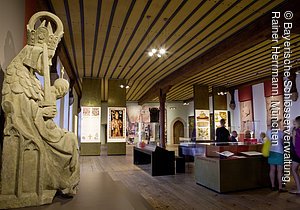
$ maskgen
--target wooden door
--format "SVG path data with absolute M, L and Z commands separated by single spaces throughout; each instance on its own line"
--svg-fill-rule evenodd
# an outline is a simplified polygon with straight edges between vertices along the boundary
M 178 144 L 180 143 L 179 138 L 180 137 L 184 137 L 184 126 L 182 122 L 178 120 L 178 121 L 175 122 L 173 126 L 173 142 L 174 144 Z

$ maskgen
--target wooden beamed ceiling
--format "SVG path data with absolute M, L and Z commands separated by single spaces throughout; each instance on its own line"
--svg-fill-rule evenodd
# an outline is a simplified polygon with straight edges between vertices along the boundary
M 175 85 L 168 82 L 177 71 L 190 63 L 195 59 L 209 51 L 214 49 L 224 41 L 249 25 L 254 23 L 267 13 L 284 2 L 283 0 L 146 0 L 48 0 L 51 10 L 61 18 L 65 27 L 64 42 L 71 64 L 79 78 L 88 77 L 103 78 L 102 100 L 107 100 L 107 80 L 111 78 L 128 80 L 130 87 L 127 91 L 127 100 L 144 102 L 151 101 L 157 97 L 156 90 L 171 85 L 172 87 L 167 95 L 167 100 L 184 100 L 192 97 L 192 84 L 224 85 L 230 87 L 266 76 L 270 73 L 267 58 L 270 48 L 270 44 L 266 38 L 254 46 L 250 46 L 242 52 L 236 53 L 205 69 L 196 69 L 193 74 L 177 75 Z M 166 47 L 167 55 L 162 58 L 148 57 L 147 52 L 152 48 Z M 293 41 L 294 47 L 293 59 L 299 58 L 299 49 L 296 45 L 299 41 L 299 37 L 294 34 Z M 265 25 L 271 33 L 271 24 L 269 20 Z M 167 81 L 163 86 L 161 81 Z
M 271 49 L 272 43 L 268 40 L 257 45 L 243 52 L 205 70 L 189 78 L 184 80 L 171 88 L 167 95 L 167 100 L 174 100 L 176 97 L 176 100 L 187 100 L 193 97 L 193 86 L 189 84 L 200 84 L 207 85 L 211 87 L 214 86 L 235 87 L 241 84 L 269 76 L 271 73 L 270 57 L 271 53 Z M 292 46 L 291 47 L 292 52 L 291 56 L 291 60 L 294 60 L 293 67 L 299 66 L 300 62 L 300 35 L 293 35 L 291 41 Z M 282 72 L 283 70 L 283 66 L 280 66 L 279 71 Z M 282 63 L 283 57 L 278 60 Z M 282 44 L 283 40 L 279 42 Z

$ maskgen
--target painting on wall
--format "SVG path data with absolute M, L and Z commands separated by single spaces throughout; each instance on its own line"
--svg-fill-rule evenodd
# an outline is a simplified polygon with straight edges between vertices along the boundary
M 220 124 L 220 120 L 223 119 L 225 120 L 226 124 L 227 127 L 228 125 L 228 115 L 227 110 L 216 110 L 215 109 L 214 114 L 215 130 L 220 127 L 221 127 Z
M 252 100 L 247 100 L 249 101 L 244 101 L 240 102 L 240 114 L 241 124 L 241 128 L 240 132 L 244 132 L 243 133 L 248 130 L 252 130 L 253 129 L 248 126 L 253 122 L 253 113 L 252 104 Z
M 133 105 L 125 107 L 128 109 L 126 110 L 128 119 L 126 120 L 130 123 L 136 123 L 140 122 L 140 118 L 141 106 L 131 106 Z
M 195 110 L 196 119 L 195 117 L 196 123 L 195 125 L 196 129 L 196 138 L 199 140 L 210 140 L 210 125 L 209 110 Z
M 108 110 L 108 142 L 125 142 L 126 140 L 126 108 L 120 107 L 109 107 Z
M 190 116 L 188 117 L 189 129 L 189 137 L 191 138 L 195 137 L 195 118 L 194 116 Z
M 100 135 L 101 115 L 101 108 L 99 107 L 82 107 L 81 124 L 81 142 L 84 143 L 93 143 L 100 142 Z
M 141 106 L 127 106 L 127 111 L 128 121 L 131 123 L 135 123 L 139 122 L 146 123 L 150 123 L 150 109 L 157 109 L 160 107 L 156 106 L 152 106 L 145 105 Z

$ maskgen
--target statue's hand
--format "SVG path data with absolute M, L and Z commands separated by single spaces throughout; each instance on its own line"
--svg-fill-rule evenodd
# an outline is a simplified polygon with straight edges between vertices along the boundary
M 56 90 L 56 94 L 58 98 L 60 98 L 67 94 L 68 90 L 68 87 L 62 86 L 63 87 L 58 87 Z
M 55 117 L 57 112 L 56 107 L 57 106 L 51 106 L 49 107 L 44 107 L 43 110 L 43 117 L 53 118 Z
M 60 78 L 56 80 L 55 79 L 54 85 L 56 97 L 58 99 L 64 97 L 68 92 L 69 88 L 69 84 L 67 80 Z

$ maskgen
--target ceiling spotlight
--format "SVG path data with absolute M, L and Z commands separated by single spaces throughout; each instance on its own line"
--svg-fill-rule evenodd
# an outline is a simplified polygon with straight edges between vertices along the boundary
M 154 47 L 151 51 L 154 55 L 157 51 Z
M 124 85 L 120 85 L 120 88 L 124 88 Z
M 167 53 L 166 49 L 162 48 L 157 48 L 159 49 L 155 48 L 152 48 L 147 52 L 150 57 L 154 57 L 153 56 L 160 58 L 164 56 L 163 55 Z
M 128 85 L 126 85 L 126 89 L 129 89 L 131 87 Z
M 160 55 L 161 54 L 162 55 L 166 53 L 166 50 L 162 48 L 159 50 Z
M 190 104 L 188 102 L 184 102 L 183 105 L 186 106 Z

